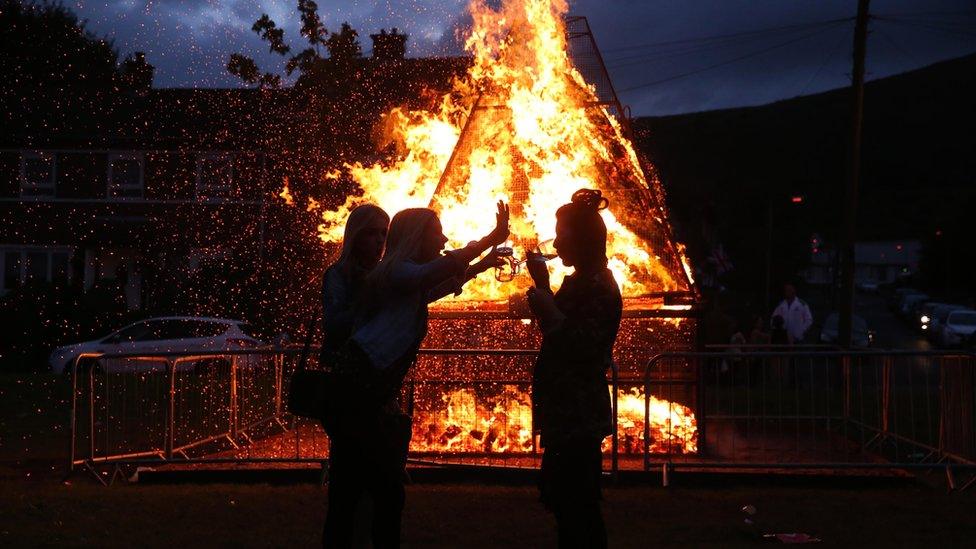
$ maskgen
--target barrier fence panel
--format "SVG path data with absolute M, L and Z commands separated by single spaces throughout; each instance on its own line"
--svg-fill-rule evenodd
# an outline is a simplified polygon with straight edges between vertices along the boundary
M 976 460 L 974 421 L 976 357 L 966 352 L 867 351 L 848 352 L 831 349 L 759 352 L 732 348 L 714 352 L 661 353 L 650 361 L 644 375 L 646 410 L 651 410 L 655 395 L 674 394 L 683 381 L 663 372 L 676 368 L 695 368 L 700 374 L 697 390 L 697 454 L 673 452 L 674 445 L 665 445 L 665 451 L 656 451 L 652 414 L 645 415 L 644 466 L 730 468 L 755 467 L 782 468 L 929 468 L 950 467 L 970 470 Z M 666 425 L 666 437 L 674 438 L 677 424 Z
M 976 461 L 976 359 L 971 353 L 882 351 L 850 352 L 827 348 L 764 351 L 728 348 L 719 351 L 658 353 L 639 376 L 613 374 L 608 381 L 615 413 L 614 434 L 604 442 L 607 469 L 698 468 L 952 468 L 967 472 Z M 80 356 L 72 366 L 71 451 L 69 469 L 94 469 L 99 464 L 235 463 L 258 462 L 320 463 L 328 457 L 328 438 L 317 421 L 287 414 L 288 384 L 300 360 L 300 348 L 280 348 L 188 354 L 92 354 Z M 531 426 L 531 372 L 534 350 L 424 349 L 404 387 L 401 403 L 413 417 L 411 460 L 441 464 L 537 466 L 542 452 Z M 317 367 L 313 351 L 309 367 Z

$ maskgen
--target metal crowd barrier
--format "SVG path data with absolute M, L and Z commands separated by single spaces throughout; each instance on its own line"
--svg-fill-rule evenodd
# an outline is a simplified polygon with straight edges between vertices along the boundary
M 328 456 L 328 440 L 317 421 L 293 416 L 286 411 L 287 384 L 302 352 L 301 346 L 190 353 L 89 353 L 78 356 L 70 366 L 71 402 L 68 474 L 84 469 L 105 483 L 97 467 L 112 467 L 108 482 L 115 480 L 123 465 L 279 463 L 285 464 L 322 463 Z M 407 378 L 406 405 L 412 409 L 416 388 L 427 385 L 488 384 L 519 386 L 527 391 L 530 379 L 527 375 L 519 378 L 491 378 L 467 377 L 463 382 L 442 376 Z M 477 356 L 522 361 L 536 356 L 535 350 L 457 349 L 422 349 L 418 361 L 437 356 L 448 365 L 457 358 Z M 414 461 L 444 461 L 443 456 L 415 456 Z M 313 348 L 309 357 L 310 367 L 315 367 L 318 349 Z M 520 369 L 529 373 L 527 364 Z
M 658 354 L 649 361 L 643 377 L 645 401 L 643 470 L 660 467 L 665 478 L 674 469 L 792 469 L 825 470 L 872 469 L 945 470 L 950 488 L 956 485 L 955 473 L 961 471 L 971 475 L 976 465 L 976 357 L 972 352 L 884 351 L 845 351 L 830 349 L 758 352 L 727 347 L 724 352 L 671 352 Z M 699 451 L 694 457 L 670 452 L 655 455 L 648 450 L 651 437 L 649 408 L 652 395 L 668 397 L 676 386 L 669 371 L 678 366 L 698 371 L 697 404 Z M 962 488 L 976 484 L 976 478 L 969 478 Z
M 744 469 L 907 469 L 944 469 L 952 486 L 957 472 L 971 473 L 976 461 L 976 356 L 967 352 L 847 351 L 825 348 L 762 352 L 739 348 L 716 352 L 671 352 L 654 355 L 639 377 L 621 376 L 612 367 L 610 378 L 614 422 L 608 450 L 608 470 L 615 478 L 621 467 L 646 471 L 660 467 L 665 479 L 675 469 L 723 470 Z M 86 469 L 104 482 L 100 467 L 112 467 L 109 483 L 127 466 L 172 464 L 321 463 L 328 457 L 328 439 L 315 421 L 290 416 L 285 408 L 287 385 L 302 349 L 295 347 L 197 353 L 117 354 L 83 354 L 72 363 L 69 472 Z M 528 388 L 534 350 L 422 349 L 419 361 L 436 358 L 436 369 L 418 368 L 406 384 L 406 406 L 411 409 L 421 388 L 490 384 Z M 643 390 L 643 425 L 628 431 L 622 447 L 619 397 L 636 388 Z M 678 403 L 692 411 L 697 429 L 697 449 L 683 448 L 671 422 Z M 492 376 L 457 375 L 471 366 L 471 357 L 492 358 Z M 531 451 L 515 456 L 482 456 L 532 467 L 539 463 L 534 438 Z M 411 456 L 412 461 L 440 464 L 465 462 L 459 457 L 435 454 Z M 651 397 L 665 400 L 668 409 L 652 430 Z M 970 478 L 960 484 L 965 488 L 976 482 Z

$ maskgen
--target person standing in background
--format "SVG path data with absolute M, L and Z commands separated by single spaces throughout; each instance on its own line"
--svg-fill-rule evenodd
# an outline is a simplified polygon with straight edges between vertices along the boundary
M 798 344 L 803 342 L 806 333 L 812 323 L 812 315 L 809 307 L 805 302 L 798 298 L 795 286 L 788 282 L 784 287 L 784 298 L 771 314 L 774 319 L 777 315 L 783 319 L 783 327 L 786 332 L 788 344 Z

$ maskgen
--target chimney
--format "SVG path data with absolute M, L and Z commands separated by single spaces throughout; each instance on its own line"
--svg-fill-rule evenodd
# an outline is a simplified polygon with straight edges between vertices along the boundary
M 395 26 L 388 34 L 385 29 L 381 29 L 380 33 L 370 35 L 373 42 L 372 57 L 380 61 L 401 59 L 405 58 L 406 43 L 408 36 L 404 33 L 400 33 Z

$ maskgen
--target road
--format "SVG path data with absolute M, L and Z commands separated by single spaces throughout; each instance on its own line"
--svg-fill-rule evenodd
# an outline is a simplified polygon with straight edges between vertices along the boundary
M 889 310 L 882 295 L 858 293 L 855 299 L 856 314 L 864 318 L 869 328 L 875 332 L 876 336 L 874 347 L 884 349 L 900 349 L 921 351 L 935 349 L 920 333 L 909 326 L 906 322 Z

